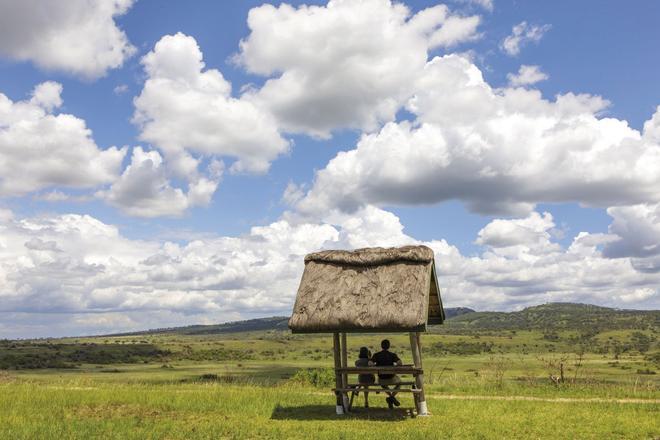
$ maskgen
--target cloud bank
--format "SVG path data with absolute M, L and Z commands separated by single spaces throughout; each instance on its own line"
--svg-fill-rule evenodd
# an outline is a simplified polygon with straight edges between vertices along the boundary
M 75 334 L 160 327 L 192 322 L 215 322 L 261 315 L 286 314 L 290 311 L 303 266 L 303 258 L 306 253 L 324 248 L 354 248 L 368 246 L 395 246 L 421 242 L 405 234 L 399 219 L 393 214 L 371 206 L 351 215 L 336 213 L 323 222 L 309 223 L 283 219 L 265 226 L 254 227 L 243 236 L 219 236 L 183 242 L 133 240 L 122 236 L 117 227 L 103 223 L 90 216 L 72 214 L 16 218 L 8 211 L 0 211 L 0 311 L 2 318 L 0 337 L 35 335 Z M 443 299 L 447 306 L 470 306 L 478 308 L 510 309 L 547 301 L 574 301 L 643 308 L 658 307 L 660 298 L 660 271 L 639 271 L 629 258 L 607 258 L 601 249 L 613 243 L 630 242 L 631 238 L 614 226 L 609 234 L 578 233 L 566 250 L 553 241 L 551 231 L 555 226 L 551 214 L 535 212 L 524 218 L 494 220 L 479 232 L 476 240 L 484 249 L 479 256 L 466 256 L 444 239 L 424 243 L 434 249 Z M 622 218 L 616 211 L 613 224 L 635 221 L 650 224 L 648 239 L 660 242 L 657 217 L 650 218 L 642 211 L 626 213 Z M 48 328 L 30 324 L 36 316 L 47 316 Z M 639 263 L 654 261 L 650 258 L 638 258 Z

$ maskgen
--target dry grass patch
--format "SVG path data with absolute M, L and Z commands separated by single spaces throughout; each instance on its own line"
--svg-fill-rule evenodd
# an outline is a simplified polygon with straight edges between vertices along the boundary
M 17 379 L 12 375 L 7 372 L 1 371 L 0 372 L 0 384 L 5 383 L 11 383 L 15 381 Z
M 89 418 L 103 420 L 101 419 L 126 418 L 149 418 L 170 417 L 178 414 L 172 411 L 164 411 L 154 408 L 150 408 L 135 404 L 107 403 L 109 404 L 84 405 L 75 407 L 66 417 L 69 418 Z

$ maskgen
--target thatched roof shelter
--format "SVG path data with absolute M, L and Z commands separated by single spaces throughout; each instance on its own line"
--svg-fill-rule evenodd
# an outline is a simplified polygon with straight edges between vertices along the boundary
M 406 246 L 398 248 L 369 248 L 352 251 L 331 250 L 309 254 L 305 258 L 305 268 L 297 295 L 289 326 L 294 333 L 338 332 L 425 332 L 427 324 L 443 323 L 444 315 L 435 269 L 433 250 L 425 246 Z

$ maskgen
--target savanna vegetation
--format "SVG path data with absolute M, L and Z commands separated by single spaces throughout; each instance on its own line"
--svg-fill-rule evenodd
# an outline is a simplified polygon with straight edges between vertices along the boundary
M 600 307 L 569 304 L 550 304 L 512 313 L 478 313 L 465 309 L 448 311 L 452 318 L 422 337 L 428 404 L 433 417 L 411 417 L 412 398 L 403 396 L 401 409 L 387 410 L 383 397 L 369 398 L 373 408 L 342 417 L 334 414 L 331 337 L 327 335 L 291 335 L 286 329 L 286 318 L 272 318 L 213 326 L 200 326 L 98 337 L 10 341 L 0 339 L 0 438 L 384 438 L 658 438 L 660 434 L 660 340 L 660 312 L 619 311 Z M 361 344 L 376 348 L 382 335 L 349 335 L 350 357 L 354 359 Z M 407 335 L 388 335 L 396 352 L 410 362 Z

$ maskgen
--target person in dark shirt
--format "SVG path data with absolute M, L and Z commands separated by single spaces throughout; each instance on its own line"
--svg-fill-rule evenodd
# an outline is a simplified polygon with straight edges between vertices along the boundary
M 377 366 L 399 366 L 403 363 L 395 353 L 389 351 L 390 345 L 390 341 L 386 339 L 381 341 L 381 351 L 374 354 L 371 360 Z M 380 385 L 385 389 L 390 389 L 388 385 L 394 385 L 394 389 L 399 389 L 400 378 L 395 374 L 379 374 L 378 376 Z M 396 392 L 388 393 L 389 397 L 385 398 L 389 408 L 393 408 L 393 405 L 399 406 L 400 402 L 396 398 Z

